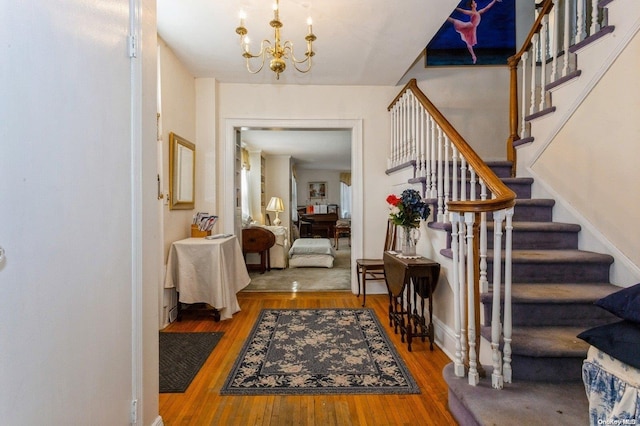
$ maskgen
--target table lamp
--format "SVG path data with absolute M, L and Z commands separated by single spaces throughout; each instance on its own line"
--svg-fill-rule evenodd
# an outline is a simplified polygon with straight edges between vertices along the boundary
M 272 197 L 269 202 L 266 208 L 267 211 L 273 211 L 276 213 L 276 217 L 274 221 L 273 222 L 275 226 L 279 226 L 281 222 L 279 218 L 279 212 L 283 212 L 284 211 L 284 207 L 283 200 L 279 197 Z

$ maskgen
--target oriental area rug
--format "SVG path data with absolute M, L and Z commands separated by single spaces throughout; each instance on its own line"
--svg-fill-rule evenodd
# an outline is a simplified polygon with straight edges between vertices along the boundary
M 372 309 L 358 309 L 267 309 L 262 311 L 221 390 L 221 395 L 317 394 L 420 394 L 419 388 L 376 317 Z
M 223 332 L 159 332 L 159 393 L 184 393 L 223 335 Z

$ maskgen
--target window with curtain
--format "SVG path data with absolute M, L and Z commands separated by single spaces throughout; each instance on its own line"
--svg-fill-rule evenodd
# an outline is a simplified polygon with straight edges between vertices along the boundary
M 351 197 L 352 193 L 351 188 L 351 173 L 340 173 L 340 203 L 341 207 L 340 212 L 342 218 L 351 218 L 351 212 L 352 208 Z
M 297 197 L 297 182 L 295 173 L 295 169 L 294 168 L 294 173 L 292 173 L 291 185 L 292 197 L 291 207 L 292 221 L 297 222 L 299 218 L 298 217 L 297 204 L 298 206 Z
M 249 155 L 248 151 L 242 147 L 241 154 L 241 203 L 242 219 L 243 223 L 248 222 L 251 216 L 250 196 L 249 177 L 250 170 Z

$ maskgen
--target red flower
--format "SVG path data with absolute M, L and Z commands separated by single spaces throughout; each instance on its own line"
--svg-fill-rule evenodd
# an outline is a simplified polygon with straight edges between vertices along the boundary
M 393 206 L 397 206 L 400 202 L 401 204 L 401 198 L 400 198 L 393 194 L 391 194 L 386 198 L 386 202 L 391 205 Z

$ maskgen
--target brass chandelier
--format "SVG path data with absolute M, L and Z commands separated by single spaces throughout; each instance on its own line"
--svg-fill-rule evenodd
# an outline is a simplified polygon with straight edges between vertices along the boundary
M 271 58 L 269 62 L 269 68 L 276 73 L 276 78 L 279 79 L 279 75 L 286 69 L 286 59 L 290 62 L 296 70 L 302 73 L 306 73 L 312 68 L 312 58 L 315 54 L 312 47 L 312 43 L 316 40 L 316 36 L 312 33 L 312 22 L 310 17 L 307 21 L 308 32 L 305 38 L 307 45 L 307 49 L 304 55 L 304 59 L 295 59 L 293 48 L 293 43 L 288 40 L 281 42 L 280 31 L 283 25 L 279 18 L 279 0 L 276 0 L 273 6 L 274 18 L 268 23 L 274 30 L 274 41 L 266 40 L 262 40 L 259 53 L 253 55 L 250 51 L 249 45 L 250 41 L 247 35 L 248 31 L 245 25 L 245 21 L 246 15 L 241 10 L 240 15 L 240 24 L 235 31 L 240 37 L 240 42 L 247 69 L 250 73 L 255 74 L 261 71 L 264 66 L 267 57 Z M 251 59 L 259 58 L 260 64 L 256 70 L 251 69 Z

